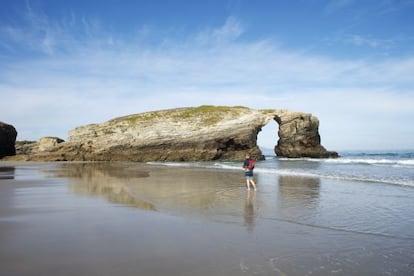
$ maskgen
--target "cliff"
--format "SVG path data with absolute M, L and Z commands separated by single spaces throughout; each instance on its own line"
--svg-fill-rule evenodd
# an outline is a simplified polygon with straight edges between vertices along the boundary
M 327 151 L 320 144 L 320 137 L 318 131 L 319 123 L 318 119 L 310 114 L 283 110 L 257 110 L 244 107 L 209 106 L 202 106 L 149 112 L 121 117 L 99 124 L 93 124 L 79 127 L 69 132 L 69 138 L 66 142 L 55 137 L 42 138 L 37 145 L 33 145 L 26 160 L 56 161 L 61 160 L 76 161 L 80 160 L 85 161 L 192 161 L 225 160 L 242 160 L 247 152 L 257 159 L 263 159 L 262 153 L 257 145 L 257 136 L 263 126 L 271 120 L 276 120 L 279 124 L 279 140 L 275 150 L 278 156 L 293 157 L 337 157 L 337 153 Z
M 17 134 L 17 132 L 15 128 L 11 125 L 1 122 L 0 123 L 0 158 L 4 157 L 5 156 L 12 156 L 16 154 L 15 145 Z

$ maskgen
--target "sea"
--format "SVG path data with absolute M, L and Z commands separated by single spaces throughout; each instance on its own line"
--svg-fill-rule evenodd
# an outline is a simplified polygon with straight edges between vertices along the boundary
M 346 180 L 363 182 L 380 183 L 392 185 L 414 186 L 414 151 L 405 150 L 399 151 L 350 151 L 340 152 L 340 158 L 334 159 L 316 159 L 304 158 L 298 159 L 278 158 L 268 154 L 265 161 L 261 163 L 262 167 L 257 170 L 269 173 L 274 173 L 282 175 L 298 175 L 328 179 Z
M 380 183 L 390 185 L 407 186 L 414 187 L 414 150 L 400 150 L 380 151 L 369 150 L 365 151 L 347 151 L 339 152 L 340 158 L 328 159 L 298 158 L 280 158 L 268 151 L 263 151 L 265 154 L 265 160 L 257 162 L 255 173 L 284 176 L 297 176 L 348 181 L 355 181 L 363 183 Z M 240 162 L 205 162 L 169 163 L 167 162 L 163 165 L 170 166 L 195 167 L 217 168 L 231 170 L 240 170 L 241 167 Z
M 291 158 L 280 158 L 270 153 L 265 154 L 265 160 L 257 161 L 254 173 L 258 188 L 263 200 L 263 205 L 271 205 L 273 200 L 286 203 L 289 208 L 274 206 L 268 209 L 260 208 L 261 219 L 284 221 L 294 224 L 335 231 L 365 235 L 369 237 L 385 237 L 398 240 L 406 240 L 414 246 L 414 149 L 393 151 L 348 151 L 340 152 L 340 157 L 335 159 Z M 187 162 L 181 163 L 167 162 L 162 164 L 169 167 L 180 167 L 214 169 L 218 171 L 232 171 L 242 175 L 241 162 Z M 414 247 L 411 253 L 414 259 Z

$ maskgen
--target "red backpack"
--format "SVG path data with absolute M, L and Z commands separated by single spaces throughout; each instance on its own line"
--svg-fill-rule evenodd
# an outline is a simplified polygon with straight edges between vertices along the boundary
M 249 159 L 249 164 L 248 168 L 249 170 L 253 170 L 255 167 L 255 161 L 253 159 Z

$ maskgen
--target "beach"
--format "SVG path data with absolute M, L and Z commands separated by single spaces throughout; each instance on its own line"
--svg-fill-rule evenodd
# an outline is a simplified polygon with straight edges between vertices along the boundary
M 255 177 L 258 187 L 258 192 L 246 190 L 241 164 L 235 163 L 130 163 L 126 162 L 108 163 L 61 162 L 57 163 L 0 162 L 0 259 L 1 275 L 414 275 L 414 186 L 372 181 L 371 177 L 363 181 L 355 176 L 348 178 L 324 175 L 324 164 L 303 160 L 313 173 L 301 173 L 291 169 L 296 163 L 275 160 L 270 163 L 258 162 Z M 277 173 L 268 169 L 277 161 Z M 320 171 L 322 175 L 315 175 L 314 170 Z M 411 177 L 409 168 L 407 179 Z

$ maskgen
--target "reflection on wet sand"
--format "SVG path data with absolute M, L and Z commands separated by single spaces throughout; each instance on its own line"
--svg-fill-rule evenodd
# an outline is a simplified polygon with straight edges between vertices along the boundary
M 15 169 L 15 167 L 11 167 L 7 166 L 5 167 L 0 167 L 0 179 L 14 179 Z
M 149 176 L 148 172 L 139 168 L 130 169 L 129 167 L 122 164 L 110 165 L 103 163 L 69 163 L 63 165 L 61 170 L 56 170 L 56 176 L 67 178 L 70 182 L 69 189 L 73 192 L 78 194 L 93 195 L 97 195 L 103 197 L 109 201 L 114 203 L 123 204 L 136 207 L 145 210 L 155 210 L 155 206 L 150 203 L 141 200 L 132 196 L 130 193 L 128 185 L 131 180 L 139 178 L 145 178 Z
M 87 195 L 100 196 L 113 203 L 128 205 L 144 210 L 149 210 L 215 220 L 243 224 L 252 232 L 255 227 L 257 218 L 261 216 L 273 217 L 275 211 L 283 218 L 295 217 L 299 215 L 312 216 L 319 199 L 319 179 L 293 176 L 280 176 L 274 187 L 278 189 L 277 193 L 265 191 L 269 188 L 259 187 L 259 192 L 246 191 L 242 174 L 238 172 L 181 167 L 177 168 L 158 165 L 152 165 L 129 163 L 68 163 L 62 165 L 61 169 L 54 172 L 57 176 L 67 178 L 70 183 L 69 188 L 73 193 Z M 276 202 L 277 206 L 262 203 L 270 198 L 270 202 Z
M 67 178 L 70 182 L 70 190 L 76 194 L 98 195 L 114 203 L 124 204 L 146 210 L 153 210 L 206 217 L 212 217 L 217 220 L 217 214 L 221 214 L 232 221 L 241 219 L 243 210 L 243 196 L 245 192 L 242 175 L 237 172 L 222 172 L 215 170 L 188 168 L 174 168 L 163 166 L 150 166 L 143 164 L 119 163 L 69 163 L 63 165 L 62 169 L 56 171 L 57 176 Z
M 234 200 L 240 201 L 239 189 L 240 185 L 240 181 L 232 181 L 228 178 L 228 175 L 214 171 L 184 168 L 176 169 L 172 168 L 158 167 L 150 173 L 149 179 L 136 179 L 135 183 L 130 183 L 131 192 L 137 197 L 152 203 L 159 208 L 170 211 L 175 210 L 180 210 L 180 212 L 192 213 L 196 212 L 202 214 L 208 215 L 208 213 L 218 208 L 228 210 L 234 209 Z
M 245 206 L 244 211 L 244 217 L 245 223 L 249 232 L 252 232 L 255 226 L 257 213 L 256 210 L 256 192 L 254 191 L 247 191 L 246 194 Z
M 291 176 L 279 176 L 279 185 L 278 208 L 285 218 L 294 218 L 292 217 L 303 219 L 314 216 L 318 205 L 319 205 L 320 185 L 320 179 L 318 178 Z
M 320 182 L 319 178 L 304 177 L 292 176 L 279 176 L 279 187 L 280 193 L 290 197 L 301 198 L 306 199 L 304 200 L 311 199 L 315 199 L 319 197 Z

